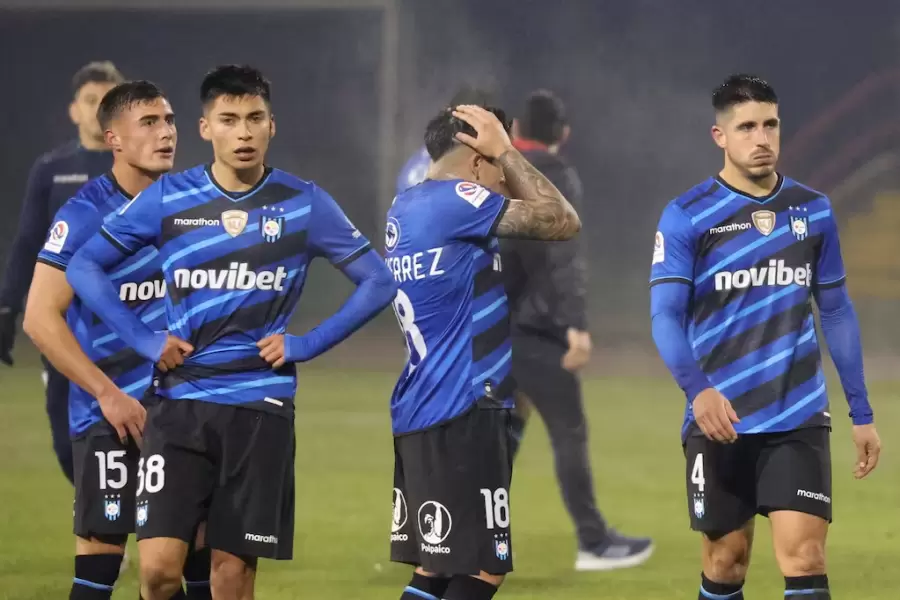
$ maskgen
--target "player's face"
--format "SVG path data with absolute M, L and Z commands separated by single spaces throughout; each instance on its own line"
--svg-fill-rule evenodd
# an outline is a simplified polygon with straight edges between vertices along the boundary
M 713 128 L 713 136 L 717 144 L 725 150 L 726 159 L 751 179 L 762 179 L 774 173 L 780 150 L 780 124 L 777 105 L 763 102 L 745 102 L 734 106 L 722 116 Z
M 79 131 L 98 141 L 102 141 L 104 136 L 97 119 L 97 110 L 100 102 L 105 94 L 115 86 L 113 83 L 95 82 L 89 82 L 80 88 L 70 106 L 69 112 L 72 122 L 78 127 Z
M 258 96 L 220 96 L 209 105 L 200 121 L 201 136 L 206 140 L 212 142 L 215 158 L 236 170 L 252 169 L 263 164 L 269 143 L 275 132 L 274 119 L 267 104 L 263 98 Z
M 173 168 L 177 134 L 172 108 L 165 98 L 158 98 L 148 102 L 135 103 L 116 117 L 106 135 L 107 143 L 117 156 L 125 159 L 129 164 L 146 172 L 158 174 L 168 172 Z

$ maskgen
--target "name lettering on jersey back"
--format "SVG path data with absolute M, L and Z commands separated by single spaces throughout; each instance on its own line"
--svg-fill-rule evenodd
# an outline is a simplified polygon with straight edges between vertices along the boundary
M 439 264 L 444 248 L 440 247 L 430 249 L 424 252 L 417 252 L 413 254 L 385 258 L 387 266 L 397 282 L 401 283 L 412 280 L 421 280 L 431 277 L 436 277 L 444 275 L 445 271 L 441 269 Z
M 795 268 L 786 265 L 784 260 L 773 260 L 766 266 L 728 272 L 719 272 L 715 274 L 715 290 L 720 291 L 735 289 L 744 289 L 750 287 L 775 286 L 786 286 L 794 284 L 803 287 L 810 287 L 812 277 L 811 266 L 808 262 L 802 267 Z
M 257 289 L 263 291 L 284 291 L 284 282 L 288 275 L 287 270 L 281 265 L 274 271 L 269 270 L 255 271 L 249 269 L 248 263 L 230 263 L 228 270 L 204 269 L 178 269 L 174 271 L 174 281 L 177 288 L 182 289 L 215 289 L 246 290 Z
M 153 280 L 139 283 L 135 282 L 124 283 L 120 287 L 120 299 L 125 302 L 131 302 L 139 300 L 144 301 L 154 299 L 161 299 L 165 297 L 166 291 L 166 284 L 164 280 Z

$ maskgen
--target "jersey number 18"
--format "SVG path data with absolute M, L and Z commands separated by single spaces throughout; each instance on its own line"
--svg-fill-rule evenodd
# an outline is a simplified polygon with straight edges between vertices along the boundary
M 422 334 L 415 322 L 415 311 L 407 294 L 399 289 L 393 303 L 393 308 L 405 337 L 408 353 L 409 370 L 408 375 L 412 374 L 415 369 L 428 352 L 426 344 Z

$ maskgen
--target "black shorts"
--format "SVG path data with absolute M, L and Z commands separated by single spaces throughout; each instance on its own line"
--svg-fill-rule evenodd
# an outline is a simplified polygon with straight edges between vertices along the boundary
M 138 477 L 137 472 L 140 451 L 133 442 L 123 445 L 109 425 L 102 420 L 71 441 L 74 464 L 75 492 L 74 515 L 74 534 L 85 539 L 96 538 L 109 543 L 120 543 L 112 538 L 125 537 L 135 531 L 135 494 Z
M 512 571 L 509 491 L 512 469 L 509 410 L 477 407 L 460 417 L 431 429 L 395 437 L 394 442 L 395 460 L 391 541 L 391 561 L 421 566 L 428 571 L 444 575 L 489 573 L 504 574 Z
M 692 529 L 707 533 L 722 534 L 737 530 L 757 514 L 765 516 L 774 511 L 787 510 L 811 514 L 832 522 L 832 494 L 830 444 L 830 429 L 826 427 L 813 427 L 778 433 L 741 435 L 734 444 L 724 444 L 701 437 L 689 437 L 685 445 L 687 496 Z
M 294 432 L 292 419 L 243 407 L 199 401 L 160 399 L 147 410 L 137 496 L 136 518 L 138 539 L 162 537 L 192 541 L 199 523 L 207 520 L 206 541 L 209 547 L 240 556 L 282 559 L 292 559 L 294 520 Z

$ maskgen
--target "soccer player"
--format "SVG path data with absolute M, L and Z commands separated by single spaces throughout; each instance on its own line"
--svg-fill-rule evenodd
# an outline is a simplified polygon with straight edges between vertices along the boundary
M 104 94 L 124 79 L 112 62 L 93 62 L 84 66 L 73 76 L 72 85 L 74 96 L 69 106 L 69 117 L 78 130 L 78 139 L 64 144 L 39 158 L 31 168 L 18 225 L 18 231 L 10 253 L 0 290 L 0 362 L 13 366 L 12 351 L 15 339 L 16 325 L 32 275 L 32 268 L 51 224 L 51 218 L 68 199 L 72 197 L 85 182 L 108 171 L 113 161 L 97 119 L 97 108 Z M 68 399 L 69 381 L 44 358 L 44 379 L 46 398 L 46 409 L 51 427 L 53 448 L 65 476 L 74 484 L 72 449 L 69 437 Z
M 485 600 L 493 597 L 506 574 L 512 570 L 509 496 L 512 462 L 509 422 L 515 385 L 511 375 L 511 342 L 497 236 L 561 241 L 572 238 L 580 229 L 580 219 L 562 194 L 512 147 L 503 111 L 467 105 L 444 110 L 427 125 L 425 140 L 433 164 L 425 181 L 397 197 L 388 213 L 386 229 L 386 261 L 400 287 L 393 305 L 407 342 L 409 357 L 391 398 L 395 458 L 391 560 L 416 566 L 415 573 L 402 595 L 402 600 Z
M 606 570 L 637 566 L 649 558 L 653 550 L 651 539 L 624 536 L 607 525 L 596 504 L 588 445 L 588 428 L 584 411 L 578 372 L 590 359 L 591 339 L 587 330 L 585 261 L 580 239 L 550 244 L 527 240 L 504 240 L 501 244 L 505 288 L 509 298 L 513 352 L 512 368 L 518 395 L 513 420 L 514 438 L 521 439 L 529 412 L 525 406 L 534 406 L 545 422 L 553 450 L 557 477 L 564 502 L 575 525 L 578 547 L 575 570 Z M 575 169 L 559 156 L 559 149 L 568 140 L 570 129 L 562 100 L 548 90 L 538 90 L 527 97 L 523 114 L 513 122 L 513 145 L 539 170 L 546 175 L 576 208 L 581 209 L 582 187 Z
M 711 137 L 724 152 L 724 169 L 667 204 L 660 220 L 652 259 L 651 284 L 652 333 L 660 354 L 687 398 L 682 434 L 686 463 L 687 498 L 692 528 L 703 533 L 703 572 L 699 598 L 740 600 L 752 546 L 755 514 L 769 517 L 776 558 L 784 576 L 786 597 L 822 600 L 830 598 L 825 559 L 825 540 L 832 513 L 830 442 L 831 419 L 811 303 L 817 304 L 822 331 L 850 407 L 857 458 L 855 478 L 864 478 L 876 467 L 881 449 L 865 387 L 858 322 L 847 290 L 835 216 L 828 197 L 776 172 L 781 127 L 775 90 L 763 80 L 748 75 L 733 75 L 712 94 L 715 119 Z
M 213 144 L 213 163 L 162 177 L 133 200 L 71 259 L 68 279 L 87 305 L 138 353 L 159 363 L 160 371 L 152 388 L 157 401 L 147 409 L 136 516 L 144 600 L 167 600 L 178 587 L 188 545 L 199 523 L 207 520 L 206 541 L 212 552 L 211 588 L 216 599 L 252 598 L 257 558 L 291 559 L 294 524 L 294 397 L 297 389 L 294 363 L 310 360 L 349 336 L 390 302 L 397 288 L 383 261 L 328 194 L 318 186 L 266 165 L 264 156 L 276 128 L 270 105 L 270 84 L 257 69 L 227 65 L 209 72 L 201 84 L 201 136 Z M 105 271 L 114 278 L 122 260 L 150 246 L 157 247 L 167 288 L 166 317 L 168 332 L 155 332 L 125 308 Z M 302 291 L 309 261 L 321 255 L 358 285 L 353 294 L 336 314 L 302 337 L 284 334 Z
M 123 557 L 128 534 L 134 532 L 135 495 L 138 482 L 139 443 L 146 411 L 135 398 L 150 387 L 154 364 L 136 354 L 74 295 L 65 274 L 73 253 L 99 230 L 102 222 L 172 167 L 177 136 L 172 109 L 163 92 L 151 82 L 136 81 L 120 84 L 103 96 L 97 118 L 115 158 L 110 172 L 92 180 L 58 211 L 43 249 L 38 256 L 24 318 L 24 329 L 51 364 L 72 382 L 69 393 L 70 432 L 75 460 L 75 490 L 74 531 L 76 535 L 75 577 L 69 598 L 81 600 L 110 599 Z M 155 329 L 164 327 L 165 284 L 160 275 L 156 249 L 147 248 L 125 261 L 113 276 L 122 296 L 136 316 Z M 209 598 L 209 551 L 194 553 L 185 574 L 190 590 L 189 598 Z
M 397 195 L 420 183 L 425 179 L 432 162 L 426 147 L 423 145 L 408 159 L 399 172 L 396 183 L 396 191 Z M 487 91 L 470 86 L 462 86 L 451 99 L 449 106 L 453 106 L 471 104 L 485 106 L 490 103 L 490 96 Z

